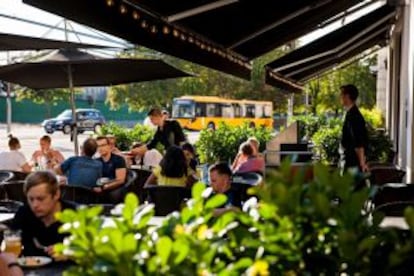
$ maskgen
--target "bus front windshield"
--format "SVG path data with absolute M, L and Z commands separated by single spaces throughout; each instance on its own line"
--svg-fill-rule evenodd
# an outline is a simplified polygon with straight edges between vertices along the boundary
M 194 118 L 195 114 L 195 105 L 194 101 L 190 100 L 175 100 L 173 104 L 173 108 L 172 113 L 173 118 Z

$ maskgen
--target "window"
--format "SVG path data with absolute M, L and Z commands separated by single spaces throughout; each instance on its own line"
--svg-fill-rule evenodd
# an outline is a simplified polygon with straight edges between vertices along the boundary
M 233 104 L 234 113 L 234 117 L 237 118 L 243 117 L 242 116 L 242 110 L 240 104 Z
M 178 100 L 174 102 L 172 116 L 175 118 L 193 118 L 194 116 L 194 102 L 189 100 Z
M 207 105 L 207 116 L 210 117 L 221 117 L 221 110 L 219 104 L 209 103 Z
M 197 117 L 205 117 L 206 115 L 206 104 L 204 103 L 196 103 L 196 109 L 195 113 Z
M 254 118 L 255 116 L 255 106 L 253 105 L 246 105 L 246 117 L 249 118 Z
M 233 109 L 231 105 L 229 104 L 224 104 L 220 107 L 222 107 L 222 117 L 225 118 L 231 118 L 235 117 L 233 115 Z

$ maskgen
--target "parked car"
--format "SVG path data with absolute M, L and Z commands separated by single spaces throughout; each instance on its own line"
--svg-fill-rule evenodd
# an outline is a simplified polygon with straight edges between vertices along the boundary
M 93 109 L 87 108 L 89 109 L 77 109 L 76 113 L 78 125 L 78 132 L 81 133 L 88 130 L 96 132 L 99 132 L 101 128 L 105 123 L 105 119 L 99 110 Z M 72 130 L 73 125 L 72 114 L 72 110 L 68 109 L 62 112 L 55 118 L 47 119 L 42 122 L 42 125 L 47 133 L 51 134 L 55 131 L 61 131 L 65 134 L 69 134 Z

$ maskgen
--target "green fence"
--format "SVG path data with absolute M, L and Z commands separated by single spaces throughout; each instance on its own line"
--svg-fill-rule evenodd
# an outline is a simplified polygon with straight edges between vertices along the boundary
M 31 123 L 35 124 L 40 123 L 47 118 L 54 117 L 66 109 L 70 108 L 69 102 L 61 101 L 50 105 L 44 104 L 36 104 L 31 101 L 26 100 L 20 101 L 16 101 L 12 98 L 12 122 L 25 123 Z M 87 102 L 89 101 L 77 100 L 76 103 L 77 108 L 95 108 L 101 111 L 107 121 L 114 121 L 130 125 L 142 121 L 145 117 L 145 112 L 129 112 L 127 106 L 124 106 L 118 110 L 110 110 L 108 106 L 103 102 L 95 102 L 92 106 Z M 6 98 L 0 98 L 0 123 L 6 123 Z

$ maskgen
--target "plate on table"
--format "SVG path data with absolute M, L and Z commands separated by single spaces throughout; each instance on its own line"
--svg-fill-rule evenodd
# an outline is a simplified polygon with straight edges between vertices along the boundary
M 44 266 L 52 262 L 52 259 L 48 257 L 44 256 L 25 256 L 27 257 L 22 257 L 18 258 L 18 262 L 20 266 L 25 267 L 39 267 Z

